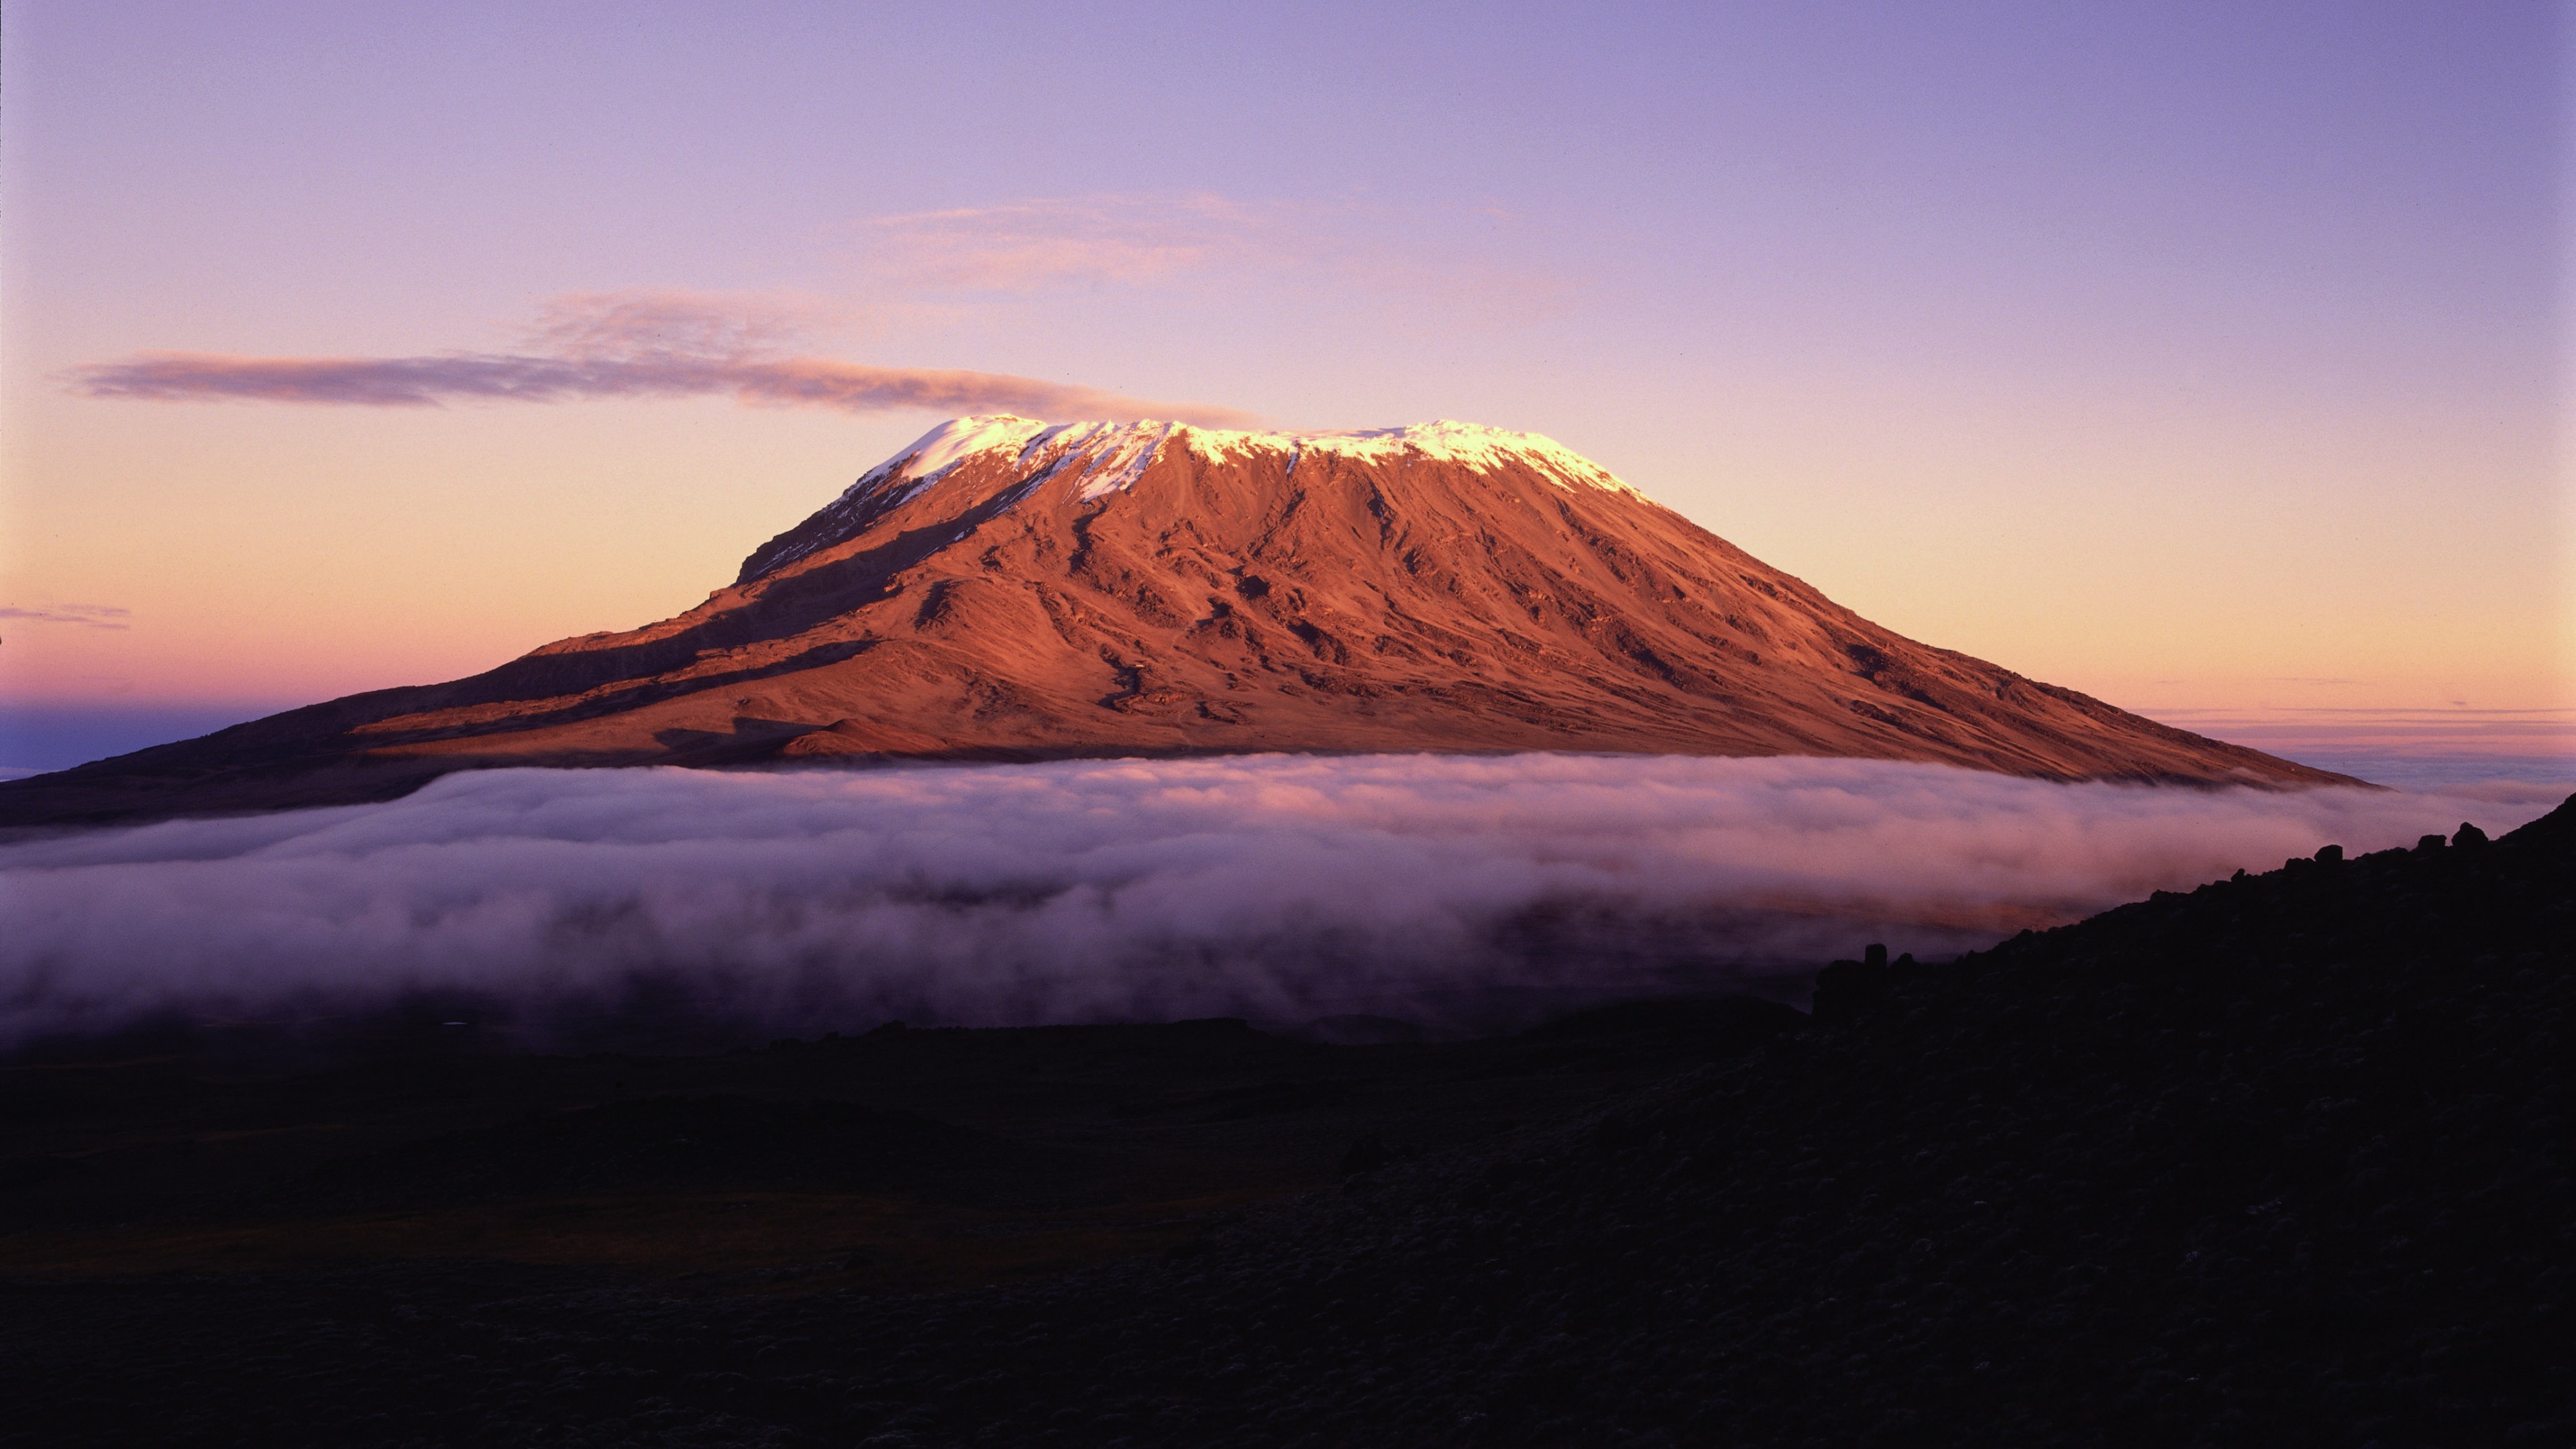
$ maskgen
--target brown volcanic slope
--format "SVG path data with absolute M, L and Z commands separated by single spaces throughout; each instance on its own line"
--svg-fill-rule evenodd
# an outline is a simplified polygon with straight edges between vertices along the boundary
M 1875 626 L 1541 438 L 1447 423 L 1358 435 L 1241 434 L 1153 424 L 1049 426 L 1011 417 L 946 423 L 747 561 L 738 580 L 686 614 L 630 632 L 582 635 L 458 682 L 353 695 L 183 742 L 0 786 L 0 824 L 61 822 L 387 798 L 451 769 L 508 765 L 716 764 L 840 757 L 1013 758 L 1274 750 L 1597 751 L 1840 756 L 1941 762 L 2029 776 L 2298 785 L 2348 780 L 2168 727 Z

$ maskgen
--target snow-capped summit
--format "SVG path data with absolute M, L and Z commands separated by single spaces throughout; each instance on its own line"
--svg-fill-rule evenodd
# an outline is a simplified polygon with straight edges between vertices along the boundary
M 1017 466 L 1079 477 L 1086 501 L 1131 486 L 1161 448 L 1176 447 L 1213 462 L 1267 451 L 1295 456 L 1310 452 L 1379 459 L 1421 458 L 1484 467 L 1509 457 L 1540 465 L 1570 486 L 1636 491 L 1581 455 L 1544 436 L 1448 420 L 1392 428 L 1331 431 L 1237 431 L 1160 421 L 1048 423 L 1005 414 L 960 417 L 943 423 L 861 478 L 853 492 L 891 485 L 919 486 L 935 480 L 972 455 L 1008 456 Z
M 1581 455 L 1544 436 L 1443 419 L 1401 427 L 1331 431 L 1236 431 L 1159 421 L 1047 423 L 1010 414 L 963 416 L 943 423 L 861 478 L 857 490 L 885 480 L 928 481 L 975 454 L 1007 454 L 1018 463 L 1058 466 L 1066 459 L 1082 459 L 1086 475 L 1110 458 L 1116 468 L 1172 445 L 1214 462 L 1263 451 L 1296 455 L 1309 451 L 1376 459 L 1420 458 L 1485 467 L 1507 456 L 1543 465 L 1570 485 L 1636 491 Z M 1093 498 L 1111 489 L 1094 488 Z
M 1392 428 L 1332 431 L 1247 431 L 1215 429 L 1164 421 L 1048 423 L 1008 414 L 963 416 L 946 421 L 863 475 L 830 506 L 748 558 L 738 581 L 744 582 L 796 561 L 837 536 L 939 484 L 971 461 L 981 464 L 988 492 L 1007 493 L 1006 507 L 1051 485 L 1088 504 L 1134 487 L 1160 457 L 1176 452 L 1204 466 L 1267 459 L 1280 462 L 1289 477 L 1308 455 L 1377 463 L 1439 462 L 1482 470 L 1517 464 L 1560 488 L 1605 490 L 1645 501 L 1645 495 L 1578 453 L 1544 436 L 1448 420 Z

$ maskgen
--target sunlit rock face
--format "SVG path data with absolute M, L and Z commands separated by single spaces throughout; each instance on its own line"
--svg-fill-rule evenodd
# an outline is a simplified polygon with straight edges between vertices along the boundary
M 2313 784 L 2342 778 L 2170 728 L 1874 625 L 1660 505 L 1569 449 L 1534 435 L 1450 422 L 1350 433 L 1247 433 L 1160 422 L 1049 424 L 1013 417 L 969 417 L 941 425 L 749 558 L 735 581 L 686 614 L 630 632 L 581 635 L 459 682 L 360 695 L 0 789 L 0 822 L 24 823 L 301 804 L 395 795 L 450 769 L 495 765 L 721 764 L 851 757 L 1029 759 L 1138 753 L 1564 750 L 1934 761 L 2042 778 Z

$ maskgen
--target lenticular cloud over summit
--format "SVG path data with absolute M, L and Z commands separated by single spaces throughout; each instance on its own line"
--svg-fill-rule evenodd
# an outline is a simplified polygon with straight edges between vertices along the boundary
M 1927 765 L 1835 760 L 1526 755 L 1298 757 L 772 772 L 498 770 L 449 776 L 393 803 L 111 829 L 0 846 L 0 886 L 13 926 L 0 946 L 0 1042 L 154 1018 L 293 1019 L 370 1009 L 423 993 L 478 1001 L 525 1019 L 612 1005 L 644 984 L 746 1025 L 811 1034 L 896 1018 L 975 1025 L 1237 1014 L 1277 1023 L 1363 1010 L 1449 1028 L 1491 1025 L 1514 1012 L 1675 984 L 1794 991 L 1807 969 L 1873 939 L 1929 956 L 2339 843 L 2354 852 L 2403 843 L 2468 818 L 2500 831 L 2549 806 L 2347 789 L 2280 792 L 2047 783 Z

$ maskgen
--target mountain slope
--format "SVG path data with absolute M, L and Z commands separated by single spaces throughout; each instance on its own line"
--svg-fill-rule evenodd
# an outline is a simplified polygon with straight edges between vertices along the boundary
M 449 769 L 498 765 L 706 764 L 858 756 L 974 758 L 1270 750 L 1590 750 L 1915 759 L 2042 777 L 2318 785 L 2342 778 L 2167 727 L 1873 625 L 1542 438 L 1447 422 L 1364 434 L 1248 434 L 1153 423 L 1057 425 L 999 416 L 948 422 L 748 559 L 736 581 L 688 613 L 638 630 L 569 638 L 471 679 L 349 697 L 185 742 L 0 787 L 0 820 L 18 823 L 298 804 L 396 794 Z

